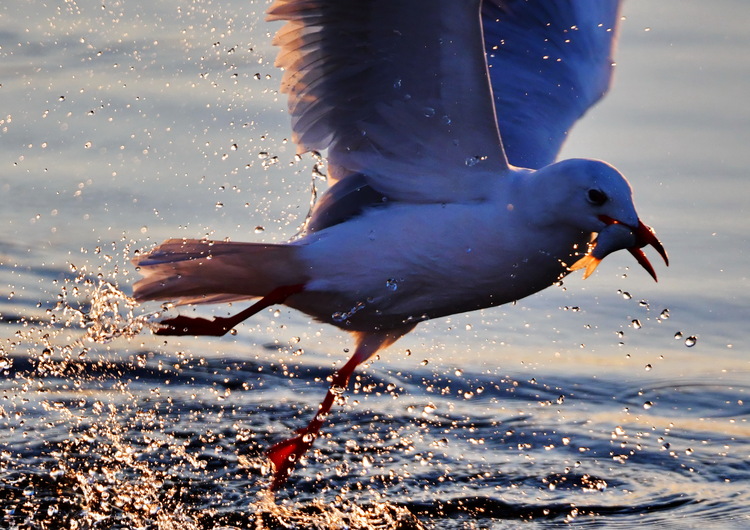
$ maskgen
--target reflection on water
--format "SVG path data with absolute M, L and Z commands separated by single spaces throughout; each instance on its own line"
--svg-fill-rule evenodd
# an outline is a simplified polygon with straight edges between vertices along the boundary
M 264 489 L 270 477 L 263 451 L 311 418 L 333 366 L 343 361 L 348 340 L 338 332 L 285 309 L 265 311 L 231 337 L 209 340 L 153 337 L 146 329 L 169 308 L 135 306 L 128 297 L 135 272 L 128 260 L 137 251 L 170 236 L 279 240 L 291 236 L 304 220 L 316 161 L 294 157 L 267 33 L 274 29 L 260 22 L 264 2 L 74 2 L 55 7 L 33 0 L 0 6 L 0 95 L 11 104 L 0 115 L 0 334 L 0 526 L 12 528 L 502 528 L 526 521 L 539 527 L 571 523 L 577 526 L 745 527 L 750 519 L 747 328 L 748 317 L 746 170 L 747 88 L 747 5 L 735 2 L 663 1 L 657 6 L 626 2 L 614 92 L 575 129 L 565 154 L 601 157 L 621 168 L 633 182 L 639 209 L 664 239 L 672 263 L 655 285 L 625 257 L 611 256 L 586 283 L 576 278 L 519 304 L 425 323 L 358 374 L 347 399 L 286 488 L 271 500 Z

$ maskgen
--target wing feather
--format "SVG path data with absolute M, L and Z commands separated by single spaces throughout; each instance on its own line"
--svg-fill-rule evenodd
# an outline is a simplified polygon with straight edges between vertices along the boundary
M 332 183 L 351 174 L 364 174 L 371 188 L 392 199 L 420 202 L 476 201 L 488 195 L 492 180 L 488 175 L 500 176 L 508 167 L 497 126 L 484 51 L 480 13 L 480 0 L 276 0 L 267 13 L 270 20 L 287 20 L 273 41 L 281 48 L 276 64 L 285 69 L 280 90 L 288 95 L 294 140 L 300 152 L 328 149 L 329 179 Z
M 500 131 L 509 161 L 514 165 L 536 169 L 554 162 L 569 131 L 576 121 L 605 94 L 609 87 L 613 70 L 613 56 L 618 28 L 620 0 L 485 0 L 482 7 L 485 46 Z

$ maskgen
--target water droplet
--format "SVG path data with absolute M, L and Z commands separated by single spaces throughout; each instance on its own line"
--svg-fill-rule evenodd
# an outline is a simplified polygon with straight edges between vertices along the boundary
M 650 364 L 646 364 L 645 369 L 646 371 L 650 371 L 652 369 L 652 365 Z
M 685 339 L 685 345 L 688 347 L 694 347 L 697 342 L 697 337 L 695 336 L 690 336 Z
M 678 340 L 682 338 L 683 336 L 682 332 L 679 331 L 675 333 L 674 338 L 676 340 Z
M 465 165 L 469 167 L 473 167 L 481 161 L 485 160 L 488 158 L 486 156 L 482 157 L 483 156 L 470 156 L 465 159 Z
M 390 290 L 395 292 L 398 288 L 398 284 L 397 280 L 393 279 L 388 279 L 386 282 L 386 287 Z
M 641 322 L 637 319 L 633 319 L 631 323 L 633 328 L 636 329 L 640 329 L 642 326 Z
M 424 116 L 430 118 L 435 116 L 435 109 L 431 107 L 425 107 L 424 106 L 423 111 Z
M 643 408 L 647 410 L 653 407 L 653 402 L 649 401 L 647 401 L 643 403 Z

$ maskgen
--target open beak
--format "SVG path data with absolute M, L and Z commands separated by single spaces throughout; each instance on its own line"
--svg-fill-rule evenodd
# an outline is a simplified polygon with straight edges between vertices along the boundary
M 591 275 L 604 257 L 613 252 L 625 248 L 631 253 L 642 267 L 657 281 L 657 276 L 654 269 L 642 249 L 649 244 L 660 254 L 667 266 L 669 265 L 668 255 L 652 228 L 639 221 L 638 227 L 632 227 L 606 216 L 599 217 L 607 225 L 598 235 L 590 251 L 568 268 L 573 271 L 585 268 L 584 279 Z

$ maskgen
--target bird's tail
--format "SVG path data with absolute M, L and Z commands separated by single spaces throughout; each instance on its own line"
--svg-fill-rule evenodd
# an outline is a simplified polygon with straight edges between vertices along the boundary
M 138 301 L 157 300 L 174 301 L 180 304 L 193 304 L 227 302 L 265 296 L 279 287 L 304 284 L 307 280 L 304 268 L 298 256 L 298 247 L 286 244 L 271 244 L 227 242 L 185 239 L 172 239 L 164 242 L 147 255 L 137 257 L 132 260 L 144 278 L 134 284 L 134 296 Z

